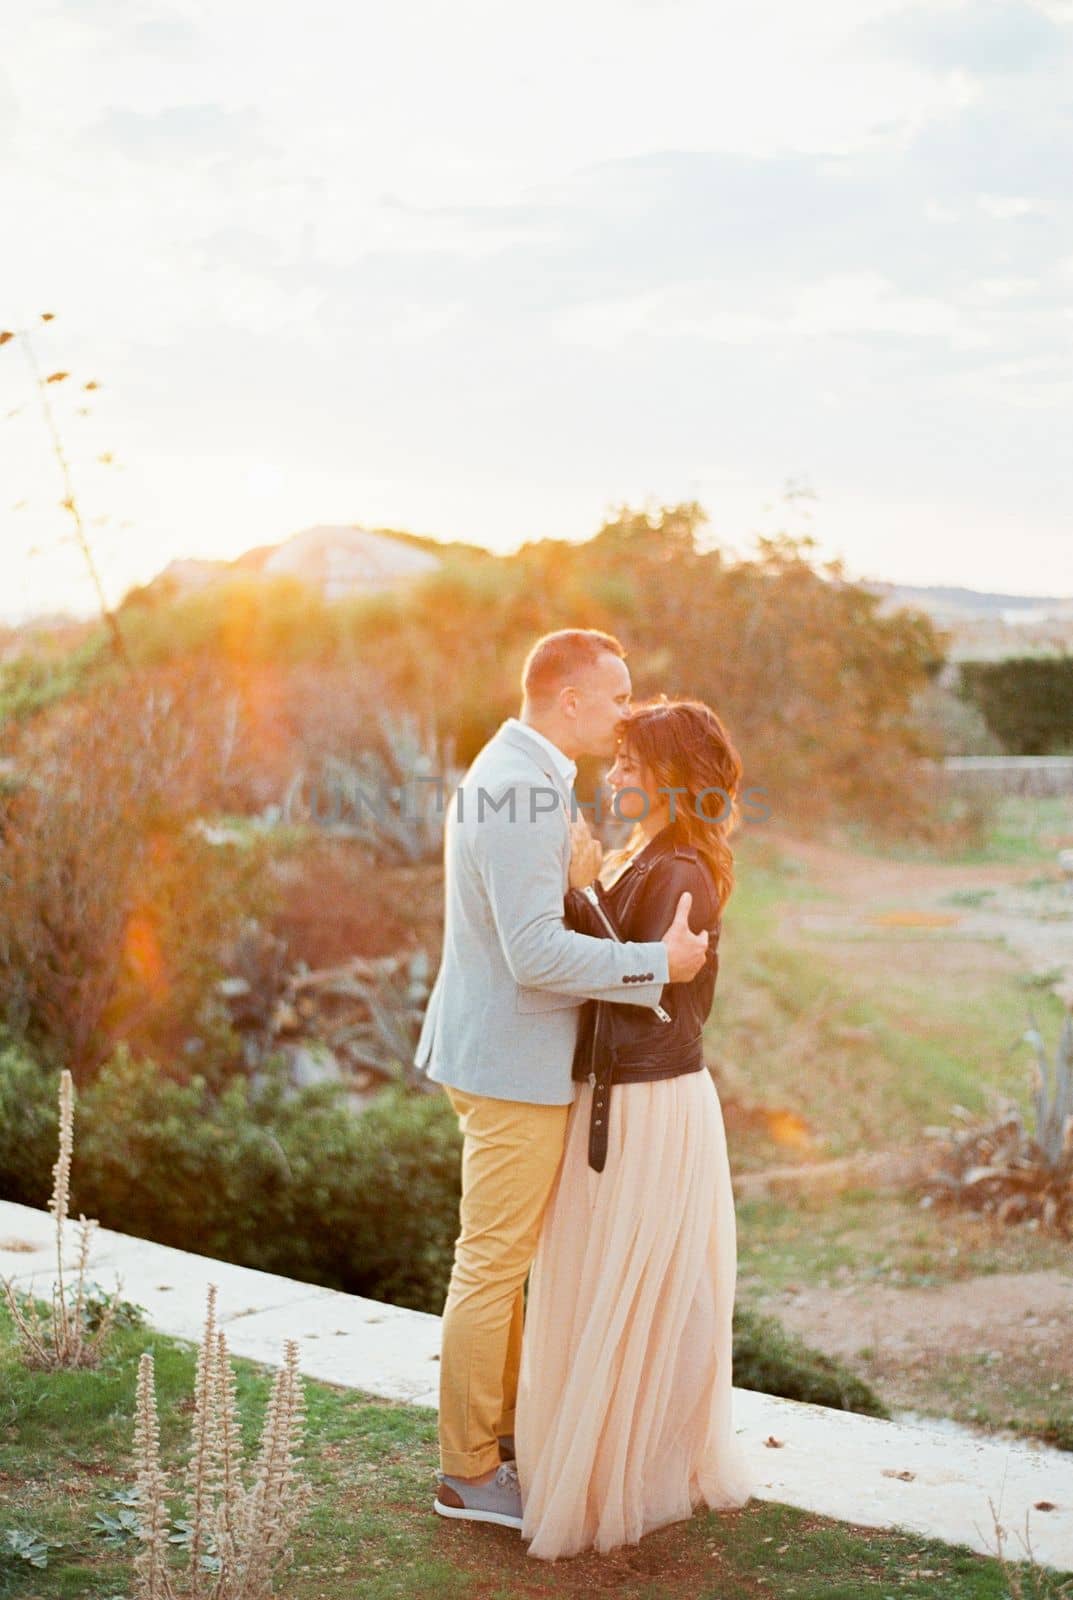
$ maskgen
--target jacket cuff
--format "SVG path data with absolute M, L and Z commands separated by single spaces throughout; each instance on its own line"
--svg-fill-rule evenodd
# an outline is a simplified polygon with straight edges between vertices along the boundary
M 661 987 L 669 982 L 669 959 L 666 945 L 661 940 L 645 948 L 650 951 L 649 966 L 655 975 L 655 981 L 659 983 Z

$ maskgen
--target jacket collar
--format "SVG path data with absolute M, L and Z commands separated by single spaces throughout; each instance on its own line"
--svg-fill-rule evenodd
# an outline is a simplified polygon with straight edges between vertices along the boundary
M 669 822 L 631 859 L 615 881 L 616 885 L 628 876 L 635 868 L 642 867 L 647 868 L 660 856 L 673 853 L 678 844 L 675 825 Z
M 541 771 L 554 782 L 565 798 L 569 800 L 576 770 L 576 764 L 570 762 L 565 756 L 561 756 L 562 766 L 557 762 L 542 740 L 534 737 L 524 724 L 513 718 L 502 724 L 494 737 L 496 741 L 501 741 L 522 752 L 538 765 Z M 573 768 L 568 778 L 567 768 Z

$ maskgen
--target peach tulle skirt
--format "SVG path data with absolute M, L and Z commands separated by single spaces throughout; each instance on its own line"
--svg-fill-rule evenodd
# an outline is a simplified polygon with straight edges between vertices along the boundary
M 523 1501 L 523 1539 L 530 1541 L 529 1554 L 546 1560 L 633 1543 L 655 1528 L 689 1517 L 701 1505 L 719 1509 L 746 1504 L 755 1483 L 732 1423 L 732 1318 L 736 1281 L 736 1224 L 722 1113 L 712 1077 L 704 1070 L 668 1079 L 613 1086 L 607 1162 L 601 1174 L 588 1167 L 587 1146 L 592 1088 L 580 1084 L 569 1118 L 563 1159 L 546 1212 L 530 1281 L 515 1427 L 517 1462 Z

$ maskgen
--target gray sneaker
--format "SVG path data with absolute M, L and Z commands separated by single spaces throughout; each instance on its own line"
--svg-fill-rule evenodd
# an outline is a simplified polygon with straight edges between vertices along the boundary
M 522 1524 L 522 1509 L 519 1483 L 515 1462 L 505 1462 L 498 1469 L 494 1477 L 483 1484 L 476 1484 L 441 1473 L 433 1510 L 445 1517 L 492 1523 L 521 1530 Z

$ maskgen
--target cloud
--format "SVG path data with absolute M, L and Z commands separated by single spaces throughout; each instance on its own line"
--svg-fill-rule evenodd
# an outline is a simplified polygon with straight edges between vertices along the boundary
M 10 80 L 4 70 L 0 66 L 0 165 L 4 165 L 13 158 L 15 133 L 18 120 L 18 104 Z
M 875 50 L 894 53 L 936 72 L 964 71 L 982 77 L 1029 72 L 1069 52 L 1069 40 L 1058 21 L 1043 7 L 1014 0 L 971 0 L 967 3 L 914 5 L 864 27 L 858 35 L 859 41 Z
M 271 154 L 273 149 L 265 136 L 261 114 L 252 110 L 232 110 L 217 104 L 176 105 L 153 113 L 112 106 L 89 131 L 90 140 L 138 162 L 206 163 Z
M 574 307 L 555 320 L 556 332 L 566 341 L 610 349 L 638 336 L 697 339 L 748 347 L 775 341 L 850 338 L 897 338 L 903 341 L 934 340 L 961 350 L 983 349 L 991 340 L 987 330 L 968 310 L 937 298 L 905 294 L 880 274 L 835 274 L 791 290 L 780 309 L 764 314 L 741 306 L 741 287 L 717 282 Z
M 18 157 L 2 170 L 5 212 L 21 229 L 4 263 L 8 298 L 62 313 L 63 358 L 105 379 L 119 447 L 144 462 L 159 524 L 173 523 L 175 545 L 213 522 L 258 543 L 268 532 L 232 478 L 243 462 L 267 461 L 284 473 L 279 525 L 371 515 L 370 483 L 385 483 L 376 517 L 488 537 L 514 530 L 582 533 L 606 498 L 659 485 L 683 494 L 696 461 L 734 462 L 719 499 L 744 517 L 789 470 L 812 474 L 832 503 L 853 484 L 855 521 L 885 528 L 891 480 L 912 480 L 938 531 L 1005 498 L 1009 527 L 1068 525 L 1068 475 L 1054 475 L 1056 403 L 1066 394 L 1073 225 L 1068 205 L 1067 1 L 829 0 L 812 9 L 789 1 L 550 1 L 529 19 L 491 0 L 367 10 L 335 0 L 306 0 L 300 20 L 260 0 L 44 0 L 23 10 L 5 40 L 5 65 L 20 101 L 0 90 L 0 123 L 18 138 Z
M 1039 200 L 1031 196 L 1013 195 L 981 194 L 978 198 L 978 205 L 986 214 L 998 220 L 1015 220 L 1023 217 L 1043 214 L 1048 208 Z
M 129 25 L 128 41 L 131 48 L 160 59 L 189 61 L 200 59 L 204 53 L 202 36 L 187 18 L 177 13 L 163 13 L 153 16 L 135 18 Z

